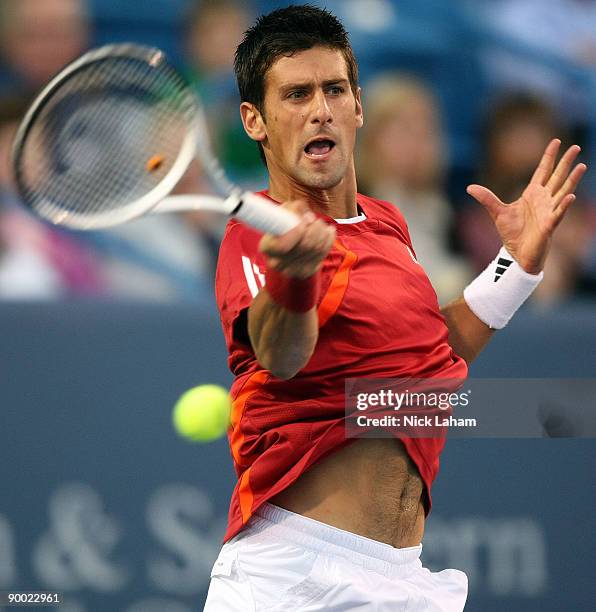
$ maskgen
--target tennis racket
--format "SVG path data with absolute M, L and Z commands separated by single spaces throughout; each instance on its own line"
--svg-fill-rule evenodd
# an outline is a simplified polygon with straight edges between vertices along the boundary
M 210 146 L 206 118 L 199 99 L 190 85 L 169 63 L 161 50 L 133 44 L 115 44 L 90 51 L 65 68 L 43 89 L 27 112 L 17 132 L 12 153 L 13 170 L 22 201 L 31 210 L 52 223 L 82 230 L 90 230 L 116 225 L 145 214 L 189 210 L 208 210 L 234 216 L 261 231 L 281 235 L 299 223 L 297 216 L 261 197 L 241 189 L 229 181 Z M 220 197 L 205 195 L 169 195 L 195 157 Z

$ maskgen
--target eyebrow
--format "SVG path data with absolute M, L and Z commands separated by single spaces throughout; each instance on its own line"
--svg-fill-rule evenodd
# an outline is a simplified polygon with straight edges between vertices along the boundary
M 279 91 L 283 92 L 288 91 L 295 89 L 312 89 L 313 85 L 313 81 L 304 81 L 302 82 L 288 83 L 280 86 Z M 323 87 L 327 87 L 333 85 L 349 85 L 349 80 L 344 77 L 337 77 L 339 78 L 325 80 L 322 84 Z

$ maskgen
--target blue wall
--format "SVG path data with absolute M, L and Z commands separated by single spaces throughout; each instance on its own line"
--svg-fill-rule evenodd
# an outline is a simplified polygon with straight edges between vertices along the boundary
M 186 612 L 202 608 L 211 565 L 218 550 L 234 480 L 229 452 L 224 441 L 206 445 L 190 445 L 176 438 L 170 424 L 170 410 L 180 392 L 200 382 L 229 383 L 225 350 L 216 314 L 208 308 L 74 303 L 46 305 L 1 305 L 0 317 L 0 588 L 55 589 L 65 593 L 69 602 L 61 611 Z M 596 444 L 593 440 L 451 440 L 444 455 L 442 470 L 434 491 L 434 506 L 425 537 L 424 559 L 432 568 L 457 567 L 469 572 L 472 585 L 469 611 L 519 611 L 592 610 L 596 597 L 594 534 Z M 499 334 L 472 371 L 479 376 L 593 376 L 596 318 L 589 308 L 548 315 L 519 314 L 510 327 Z

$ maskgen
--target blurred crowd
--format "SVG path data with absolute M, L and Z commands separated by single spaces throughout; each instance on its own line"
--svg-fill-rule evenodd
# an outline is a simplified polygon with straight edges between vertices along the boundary
M 359 191 L 397 204 L 407 219 L 417 255 L 433 283 L 442 304 L 455 297 L 498 251 L 498 238 L 486 211 L 466 197 L 465 185 L 472 181 L 488 186 L 506 202 L 518 198 L 546 144 L 554 136 L 586 146 L 583 160 L 590 165 L 590 139 L 596 145 L 596 79 L 592 76 L 592 85 L 578 87 L 577 80 L 596 71 L 596 0 L 485 0 L 474 7 L 479 38 L 493 35 L 492 43 L 474 46 L 472 61 L 481 67 L 483 90 L 462 92 L 479 103 L 478 117 L 460 117 L 473 141 L 472 155 L 457 156 L 460 147 L 447 119 L 458 112 L 448 108 L 429 73 L 392 61 L 388 52 L 385 67 L 362 68 L 365 126 L 359 135 L 357 162 Z M 59 69 L 89 48 L 109 38 L 109 19 L 98 20 L 102 0 L 0 0 L 0 300 L 33 300 L 83 298 L 190 301 L 209 296 L 223 223 L 220 218 L 198 213 L 159 215 L 100 232 L 75 232 L 49 226 L 27 214 L 19 204 L 10 172 L 10 150 L 16 127 L 35 94 Z M 171 28 L 172 52 L 206 104 L 215 147 L 231 178 L 248 189 L 266 188 L 266 173 L 255 144 L 245 136 L 238 112 L 238 98 L 232 66 L 235 47 L 259 11 L 274 8 L 275 2 L 244 2 L 232 0 L 188 0 Z M 589 181 L 555 236 L 543 283 L 533 297 L 535 305 L 550 306 L 576 297 L 596 297 L 596 195 Z M 193 164 L 177 188 L 181 193 L 209 191 L 199 168 Z M 378 0 L 369 9 L 392 10 L 417 0 L 397 2 Z M 135 37 L 135 22 L 131 19 L 129 39 L 151 44 L 144 36 Z M 554 60 L 549 63 L 535 61 L 544 53 Z M 348 11 L 351 3 L 346 1 L 337 12 Z M 446 76 L 457 83 L 458 72 Z M 370 45 L 377 42 L 369 31 Z

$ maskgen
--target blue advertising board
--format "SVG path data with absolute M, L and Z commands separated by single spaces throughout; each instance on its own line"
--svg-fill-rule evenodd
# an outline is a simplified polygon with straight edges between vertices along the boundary
M 178 438 L 171 427 L 171 408 L 182 391 L 204 382 L 230 385 L 225 348 L 217 316 L 211 308 L 80 303 L 1 305 L 0 316 L 0 590 L 52 590 L 64 594 L 63 612 L 188 612 L 202 609 L 211 567 L 221 543 L 234 476 L 227 443 L 191 444 Z M 427 524 L 422 560 L 431 568 L 455 567 L 466 571 L 470 579 L 469 610 L 487 612 L 506 609 L 513 611 L 593 610 L 596 600 L 594 529 L 596 441 L 588 439 L 456 440 L 449 440 L 433 495 L 434 507 Z M 476 376 L 593 376 L 596 321 L 590 310 L 581 310 L 539 317 L 523 314 L 506 330 L 500 333 L 472 371 Z

